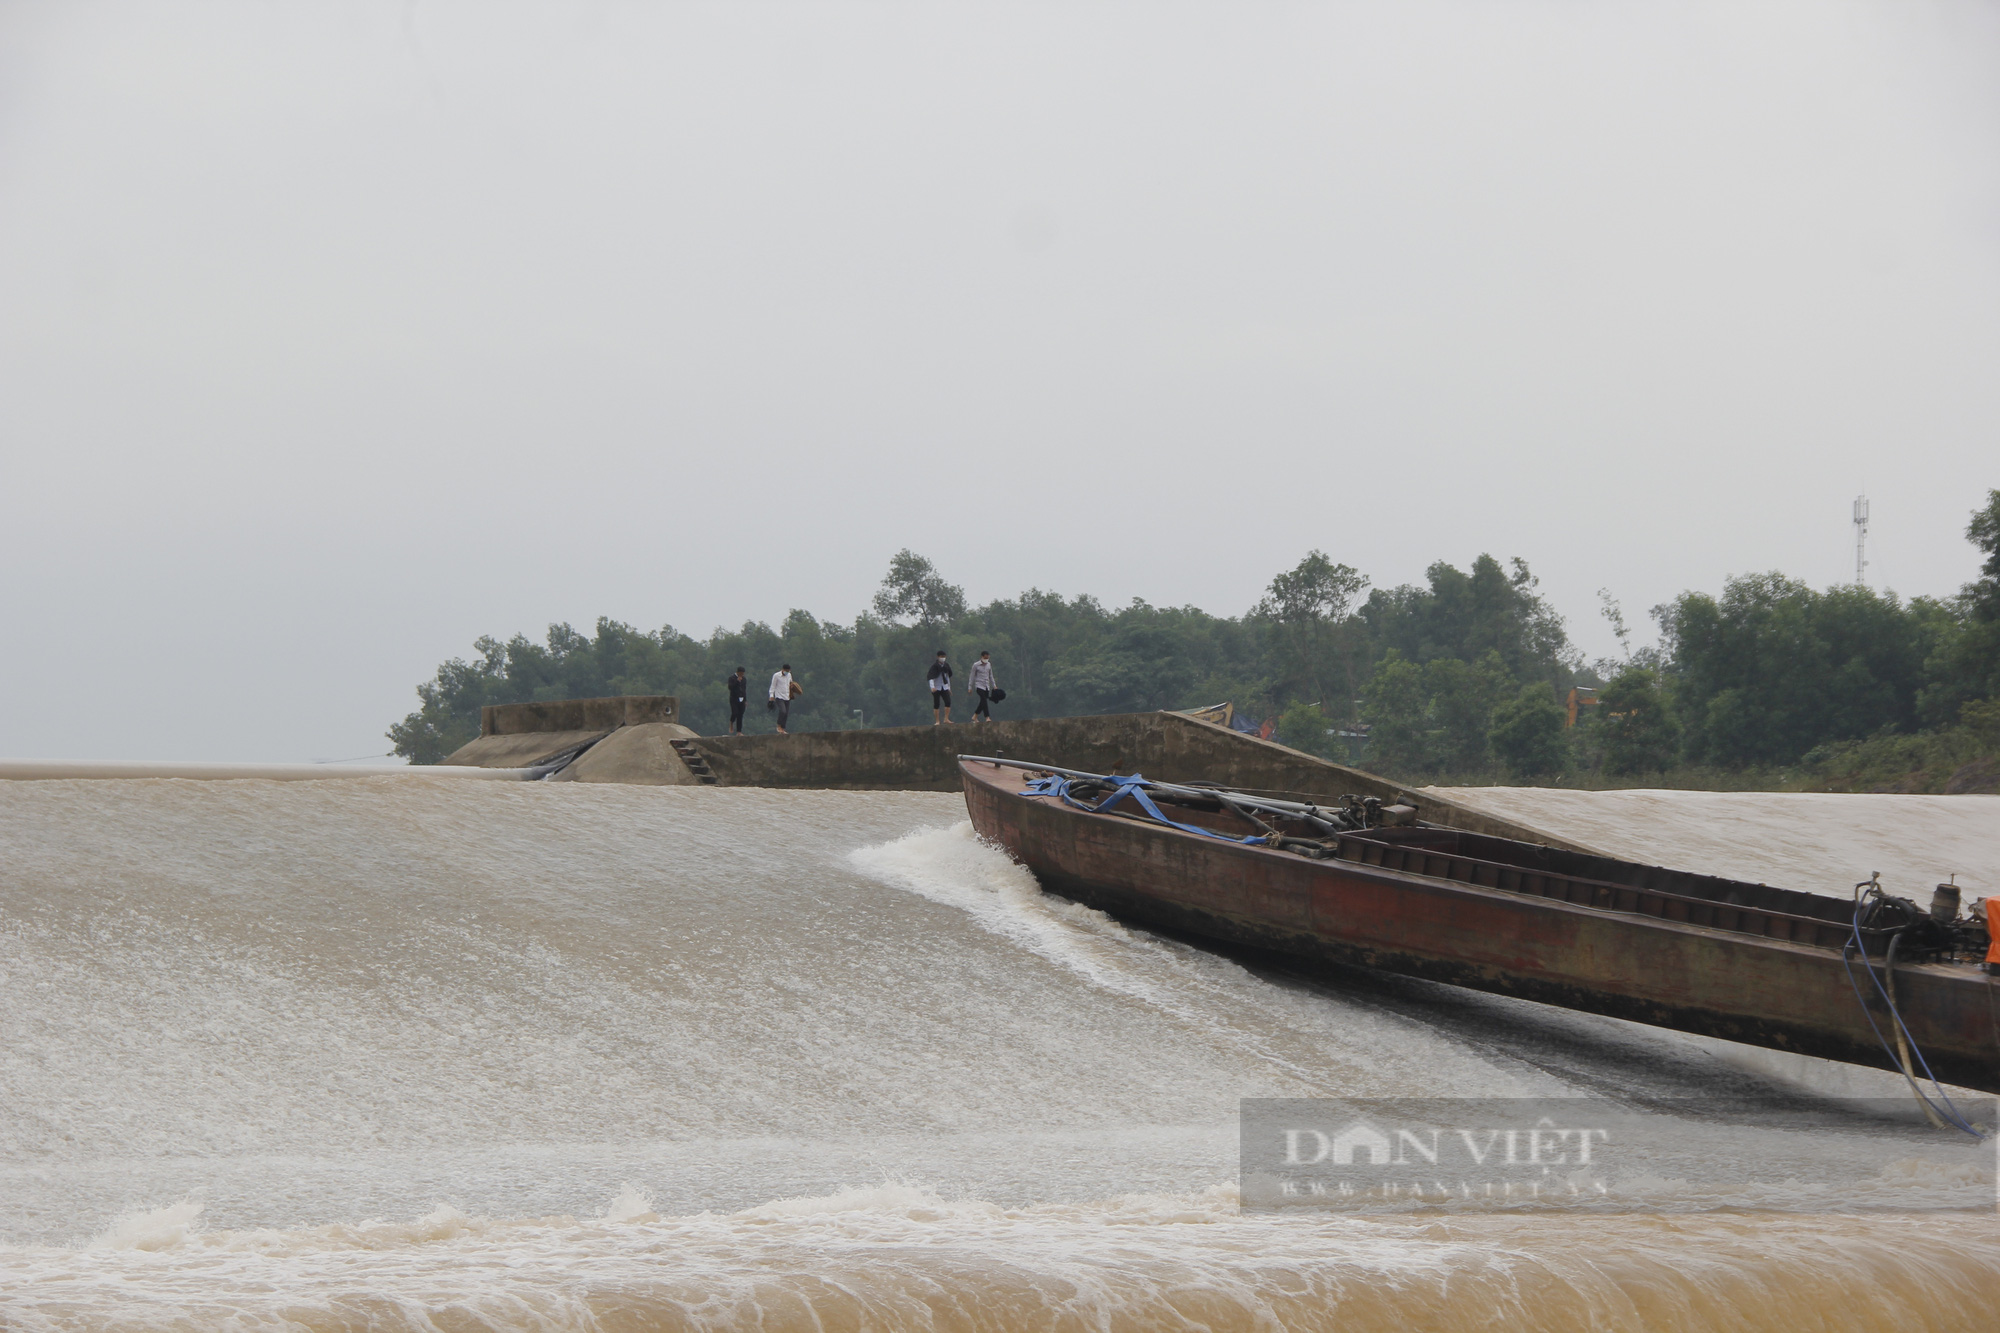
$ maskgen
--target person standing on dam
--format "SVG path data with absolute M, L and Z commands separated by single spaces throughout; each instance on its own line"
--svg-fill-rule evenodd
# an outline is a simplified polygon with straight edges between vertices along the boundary
M 952 670 L 948 662 L 945 650 L 939 648 L 927 678 L 927 683 L 931 691 L 934 711 L 934 725 L 950 724 Z
M 728 735 L 743 735 L 743 725 L 747 702 L 747 668 L 739 665 L 733 674 L 725 679 L 729 694 L 729 720 Z
M 990 652 L 983 650 L 971 669 L 969 679 L 978 701 L 973 714 L 974 723 L 982 723 L 992 720 L 990 709 L 995 687 Z
M 790 703 L 795 690 L 790 667 L 787 662 L 773 675 L 770 686 L 768 707 L 776 713 L 777 734 L 788 735 L 787 726 Z

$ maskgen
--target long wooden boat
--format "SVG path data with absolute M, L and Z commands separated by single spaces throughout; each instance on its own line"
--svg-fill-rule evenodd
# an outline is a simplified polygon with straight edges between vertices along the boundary
M 969 814 L 977 832 L 1033 871 L 1046 889 L 1129 920 L 1201 938 L 1400 973 L 1729 1040 L 1894 1070 L 1902 1060 L 1886 1048 L 1897 1032 L 1881 982 L 1885 973 L 1909 1038 L 1940 1080 L 2000 1094 L 2000 978 L 1987 975 L 1964 949 L 1930 949 L 1927 961 L 1898 961 L 1888 954 L 1894 931 L 1855 928 L 1854 905 L 1837 898 L 1677 871 L 1445 828 L 1374 826 L 1346 829 L 1263 809 L 1261 815 L 1184 790 L 1169 812 L 1172 821 L 1236 838 L 1262 828 L 1281 846 L 1246 844 L 1172 826 L 1140 813 L 1133 801 L 1099 812 L 1048 790 L 1055 779 L 1012 762 L 963 758 L 959 765 Z

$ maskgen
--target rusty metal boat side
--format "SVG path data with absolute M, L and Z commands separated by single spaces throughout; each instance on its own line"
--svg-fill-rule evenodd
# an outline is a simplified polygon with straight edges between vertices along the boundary
M 1585 868 L 1625 867 L 1629 883 L 1513 870 L 1477 856 L 1402 849 L 1376 839 L 1345 840 L 1335 859 L 1315 860 L 1290 852 L 1229 842 L 1122 815 L 1087 811 L 1024 789 L 1029 776 L 1020 769 L 964 759 L 959 768 L 974 829 L 1034 872 L 1047 889 L 1125 919 L 1203 938 L 1409 975 L 1750 1044 L 1893 1070 L 1857 999 L 1839 947 L 1845 928 L 1808 910 L 1805 896 L 1748 884 L 1725 896 L 1704 876 L 1706 899 L 1632 886 L 1694 877 L 1590 857 Z M 1967 965 L 1904 962 L 1895 971 L 1902 1016 L 1939 1078 L 1962 1086 L 2000 1094 L 2000 983 Z M 1888 1032 L 1887 1007 L 1870 994 L 1874 1021 Z M 1473 853 L 1503 841 L 1467 837 Z

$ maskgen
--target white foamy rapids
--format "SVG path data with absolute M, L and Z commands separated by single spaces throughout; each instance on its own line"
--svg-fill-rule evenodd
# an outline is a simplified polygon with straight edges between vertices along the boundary
M 1096 993 L 1136 1001 L 1196 1040 L 1265 1066 L 1267 1076 L 1242 1096 L 1394 1096 L 1454 1089 L 1453 1095 L 1527 1096 L 1560 1091 L 1546 1080 L 1495 1070 L 1446 1038 L 1350 996 L 1333 997 L 1281 989 L 1214 954 L 1123 926 L 1103 912 L 1042 893 L 1032 874 L 978 839 L 968 820 L 947 827 L 917 831 L 893 842 L 857 850 L 849 859 L 865 872 L 931 900 L 964 910 L 977 926 L 1067 970 Z
M 1417 983 L 1257 972 L 1054 898 L 969 831 L 957 796 L 361 781 L 331 783 L 149 781 L 0 783 L 0 1328 L 1168 1328 L 1966 1326 L 2000 1281 L 2000 1234 L 1990 1217 L 1317 1218 L 1236 1211 L 1236 1116 L 1242 1096 L 1589 1094 L 1634 1100 L 1775 1086 L 1704 1045 L 1612 1022 Z M 1979 1186 L 1991 1177 L 1901 1149 L 1863 1170 L 1851 1196 L 1875 1205 Z M 1665 1161 L 1641 1186 L 1666 1206 L 1811 1204 L 1813 1184 L 1760 1192 L 1688 1186 Z
M 1885 1227 L 1819 1217 L 1599 1218 L 1586 1227 L 1505 1218 L 1438 1220 L 1261 1217 L 1237 1213 L 1232 1186 L 1201 1191 L 1011 1208 L 894 1185 L 782 1200 L 732 1214 L 492 1220 L 442 1206 L 408 1223 L 372 1222 L 289 1231 L 183 1232 L 171 1247 L 0 1250 L 0 1315 L 10 1330 L 245 1328 L 424 1330 L 451 1328 L 564 1330 L 909 1328 L 930 1330 L 1103 1329 L 1960 1329 L 1990 1324 L 1994 1234 L 1922 1217 Z M 163 1235 L 175 1224 L 129 1218 L 129 1234 Z

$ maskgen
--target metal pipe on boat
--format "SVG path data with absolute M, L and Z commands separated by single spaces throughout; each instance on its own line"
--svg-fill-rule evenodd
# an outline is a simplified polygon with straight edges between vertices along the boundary
M 1147 779 L 1147 785 L 1154 790 L 1195 798 L 1221 800 L 1225 798 L 1259 809 L 1298 815 L 1307 818 L 1323 818 L 1324 806 L 1279 800 L 1218 788 L 1193 787 Z M 1115 779 L 1106 775 L 996 757 L 960 755 L 961 760 L 985 763 L 1028 771 L 1049 773 L 1071 778 L 1109 782 Z

